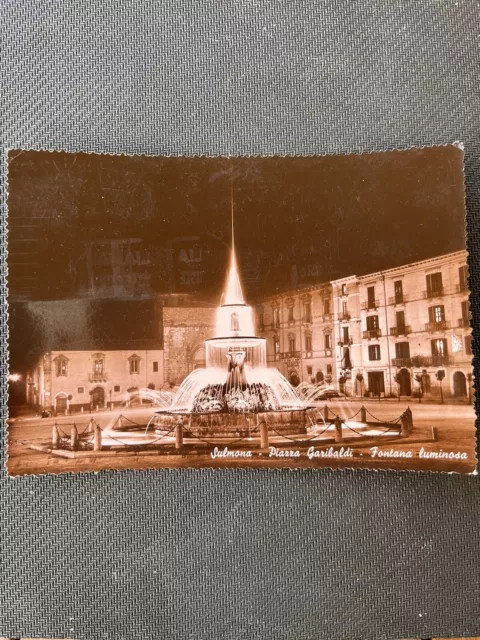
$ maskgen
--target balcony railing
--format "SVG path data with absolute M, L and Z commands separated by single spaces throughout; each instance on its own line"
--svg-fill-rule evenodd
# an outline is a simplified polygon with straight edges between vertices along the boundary
M 408 368 L 413 367 L 418 368 L 422 367 L 441 366 L 452 364 L 452 360 L 451 356 L 445 355 L 435 355 L 433 356 L 415 356 L 407 358 L 396 358 L 392 359 L 392 365 L 399 368 L 404 367 Z
M 405 294 L 398 294 L 396 295 L 388 298 L 388 301 L 389 305 L 403 305 L 407 300 L 408 302 L 408 296 Z
M 105 381 L 108 379 L 108 375 L 106 371 L 102 371 L 104 372 L 98 372 L 90 373 L 88 376 L 89 382 L 98 382 Z
M 324 323 L 331 322 L 333 321 L 333 314 L 324 314 L 322 319 Z
M 433 332 L 442 331 L 450 328 L 450 322 L 445 320 L 440 321 L 425 323 L 425 330 L 428 332 Z
M 470 322 L 468 318 L 463 318 L 463 317 L 458 319 L 458 327 L 461 328 L 469 328 L 470 326 Z
M 441 297 L 445 295 L 443 286 L 435 289 L 427 289 L 429 290 L 423 292 L 423 297 L 429 299 L 439 297 Z
M 379 306 L 379 301 L 380 300 L 376 299 L 375 300 L 371 300 L 363 301 L 361 306 L 363 311 L 364 310 L 376 310 Z
M 351 317 L 350 313 L 346 312 L 344 313 L 340 313 L 339 316 L 339 320 L 342 321 L 349 321 Z
M 411 333 L 411 326 L 407 325 L 402 325 L 404 326 L 399 326 L 391 327 L 390 330 L 390 335 L 393 336 L 405 336 Z
M 451 356 L 447 355 L 433 355 L 431 356 L 427 356 L 423 358 L 424 362 L 423 361 L 423 366 L 441 366 L 451 364 L 452 360 Z
M 280 355 L 280 359 L 284 360 L 291 359 L 300 359 L 301 357 L 301 352 L 299 351 L 290 351 L 288 352 L 283 352 L 278 355 Z
M 377 328 L 375 329 L 374 329 L 363 331 L 363 338 L 366 339 L 375 339 L 381 337 L 382 333 L 381 334 L 381 329 Z
M 408 368 L 413 366 L 411 358 L 393 358 L 392 361 L 392 365 L 399 368 L 403 367 L 407 367 Z

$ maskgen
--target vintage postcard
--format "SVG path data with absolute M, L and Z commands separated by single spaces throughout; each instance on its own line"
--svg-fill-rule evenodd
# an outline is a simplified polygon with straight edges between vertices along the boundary
M 7 468 L 10 475 L 153 468 L 218 467 L 361 468 L 473 473 L 477 465 L 464 196 L 463 149 L 454 145 L 358 155 L 307 157 L 152 157 L 13 150 L 8 153 L 9 416 Z

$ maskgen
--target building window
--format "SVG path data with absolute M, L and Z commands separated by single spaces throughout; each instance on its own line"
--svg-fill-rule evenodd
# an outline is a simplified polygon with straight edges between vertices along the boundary
M 403 303 L 403 285 L 402 281 L 395 281 L 394 284 L 394 290 L 395 304 L 399 304 Z
M 442 275 L 441 271 L 436 273 L 426 275 L 427 295 L 428 297 L 432 297 L 439 296 L 443 295 L 443 286 Z
M 342 314 L 344 318 L 348 317 L 348 303 L 345 301 L 343 301 L 342 304 Z
M 371 345 L 368 347 L 369 359 L 370 361 L 374 361 L 382 359 L 381 358 L 380 345 Z
M 274 352 L 275 354 L 279 354 L 280 352 L 280 341 L 278 336 L 274 336 L 273 340 L 274 346 Z
M 77 389 L 77 393 L 81 395 L 82 394 L 85 392 L 85 388 L 83 387 L 78 387 Z
M 295 337 L 289 337 L 289 350 L 291 353 L 295 352 L 296 342 Z
M 395 345 L 395 350 L 396 358 L 399 359 L 409 359 L 410 357 L 410 349 L 409 342 L 397 342 Z
M 459 291 L 467 291 L 467 279 L 468 275 L 467 266 L 464 265 L 459 268 Z
M 293 322 L 294 320 L 294 307 L 292 306 L 291 305 L 288 309 L 288 320 L 289 322 Z
M 131 375 L 134 374 L 139 374 L 140 370 L 140 357 L 135 354 L 128 358 L 129 364 L 129 371 Z
M 324 338 L 325 342 L 325 349 L 331 349 L 332 347 L 332 338 L 331 334 L 325 334 Z
M 378 315 L 374 315 L 370 316 L 367 316 L 366 321 L 367 327 L 367 331 L 373 331 L 378 329 L 379 327 L 379 320 Z
M 307 352 L 312 352 L 312 336 L 307 334 L 305 337 L 305 348 Z
M 347 326 L 343 327 L 342 326 L 343 336 L 343 342 L 344 344 L 348 344 L 349 342 L 349 327 Z
M 373 286 L 369 286 L 371 287 L 367 287 L 367 301 L 368 309 L 371 309 L 376 308 L 375 295 L 375 287 Z
M 400 334 L 405 332 L 405 312 L 403 311 L 397 311 L 396 314 L 396 319 L 397 333 Z
M 60 357 L 55 358 L 54 363 L 55 361 L 55 366 L 56 376 L 58 377 L 63 376 L 67 376 L 67 366 L 68 360 L 67 358 L 63 356 L 58 356 Z
M 465 339 L 465 351 L 467 355 L 472 355 L 472 336 L 468 335 L 469 336 L 465 336 L 464 341 Z
M 442 357 L 446 356 L 448 352 L 447 345 L 447 339 L 435 339 L 431 341 L 431 348 L 432 356 L 437 356 Z
M 332 373 L 332 366 L 331 364 L 327 364 L 326 370 L 327 374 L 327 375 L 331 375 Z
M 304 305 L 304 322 L 309 323 L 311 323 L 312 319 L 312 310 L 311 303 L 307 301 Z
M 326 298 L 325 298 L 323 302 L 323 305 L 324 315 L 328 315 L 331 313 L 330 308 L 330 299 Z
M 437 305 L 429 308 L 429 322 L 439 323 L 445 321 L 445 310 L 443 305 Z
M 120 385 L 116 385 L 113 387 L 113 391 L 116 393 L 120 392 Z
M 159 368 L 158 367 L 158 361 L 153 361 L 153 372 L 158 372 Z
M 307 374 L 312 376 L 313 372 L 312 366 L 307 366 Z
M 468 327 L 469 325 L 469 307 L 468 300 L 464 300 L 466 301 L 462 301 L 461 305 L 462 309 L 462 325 Z
M 346 284 L 342 284 L 341 287 L 341 294 L 342 296 L 346 296 L 347 294 L 347 286 Z
M 105 372 L 105 354 L 101 353 L 95 353 L 92 355 L 93 369 L 93 375 L 98 378 L 103 376 Z
M 279 310 L 276 306 L 273 310 L 273 324 L 275 328 L 279 328 L 280 326 L 280 317 Z

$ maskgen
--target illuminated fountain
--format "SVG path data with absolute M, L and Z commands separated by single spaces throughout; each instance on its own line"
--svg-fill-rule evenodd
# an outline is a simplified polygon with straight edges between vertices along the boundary
M 152 423 L 161 428 L 174 424 L 181 416 L 188 417 L 190 426 L 203 428 L 205 433 L 237 434 L 257 414 L 267 414 L 267 422 L 274 430 L 304 432 L 307 419 L 307 407 L 287 380 L 276 368 L 267 368 L 266 340 L 255 335 L 252 307 L 245 302 L 240 281 L 232 233 L 232 248 L 226 288 L 216 315 L 216 328 L 214 337 L 205 341 L 206 355 L 206 368 L 193 370 L 184 380 L 178 389 L 170 406 L 157 412 Z
M 225 443 L 246 441 L 258 436 L 262 450 L 268 447 L 269 435 L 281 437 L 275 441 L 277 447 L 283 443 L 344 442 L 343 429 L 349 438 L 388 436 L 408 436 L 413 427 L 412 415 L 409 408 L 396 419 L 383 422 L 373 416 L 363 405 L 352 417 L 346 417 L 343 407 L 339 415 L 325 406 L 322 413 L 318 412 L 314 403 L 317 393 L 324 388 L 324 384 L 300 385 L 298 393 L 277 369 L 267 367 L 266 340 L 255 335 L 253 308 L 245 302 L 239 276 L 232 232 L 232 249 L 225 291 L 216 315 L 215 336 L 205 341 L 206 368 L 193 370 L 182 382 L 175 394 L 147 389 L 138 391 L 138 400 L 154 403 L 158 407 L 148 422 L 140 424 L 120 413 L 113 417 L 104 430 L 97 424 L 93 432 L 87 428 L 82 433 L 89 445 L 98 451 L 101 447 L 136 446 L 167 444 L 179 450 L 183 448 L 184 438 L 211 443 L 224 439 Z M 294 435 L 315 432 L 303 441 Z M 70 447 L 75 450 L 73 434 Z M 58 432 L 55 441 L 58 447 L 59 437 Z M 96 425 L 92 418 L 90 426 Z

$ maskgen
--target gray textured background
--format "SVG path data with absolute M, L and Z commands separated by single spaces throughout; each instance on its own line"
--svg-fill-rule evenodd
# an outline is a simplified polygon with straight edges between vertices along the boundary
M 0 478 L 1 558 L 0 635 L 102 638 L 354 639 L 480 635 L 479 478 L 406 473 L 279 471 L 168 471 L 124 472 L 16 479 Z M 471 252 L 480 246 L 479 3 L 475 1 L 289 1 L 158 2 L 2 1 L 4 48 L 2 59 L 3 146 L 139 153 L 211 154 L 316 153 L 374 150 L 463 140 L 465 145 Z M 475 309 L 480 309 L 480 253 L 470 255 Z M 473 319 L 478 336 L 479 314 Z

